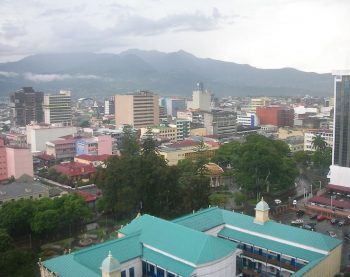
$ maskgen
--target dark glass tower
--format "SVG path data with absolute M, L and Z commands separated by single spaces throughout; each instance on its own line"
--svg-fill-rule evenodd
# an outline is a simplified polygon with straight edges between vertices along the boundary
M 334 95 L 335 99 L 334 124 L 334 136 L 333 159 L 333 165 L 337 165 L 343 167 L 350 167 L 350 70 L 348 71 L 344 71 L 334 72 L 333 75 L 335 75 L 335 88 Z

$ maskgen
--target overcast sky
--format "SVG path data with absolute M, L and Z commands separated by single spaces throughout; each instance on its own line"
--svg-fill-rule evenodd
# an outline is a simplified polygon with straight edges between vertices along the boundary
M 0 61 L 9 61 L 18 59 L 31 54 L 47 52 L 101 52 L 116 53 L 132 48 L 170 52 L 182 49 L 199 57 L 216 59 L 248 64 L 263 68 L 293 67 L 308 71 L 329 72 L 333 69 L 341 69 L 350 68 L 350 0 L 119 0 L 115 1 L 101 0 L 0 0 Z

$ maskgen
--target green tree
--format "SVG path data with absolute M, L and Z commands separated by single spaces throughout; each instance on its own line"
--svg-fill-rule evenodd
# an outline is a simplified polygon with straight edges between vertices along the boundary
M 6 231 L 5 229 L 0 229 L 0 252 L 4 252 L 12 248 L 13 246 L 13 240 L 10 236 Z
M 81 122 L 80 125 L 81 128 L 87 128 L 91 126 L 90 121 L 89 120 L 85 120 Z
M 326 149 L 327 145 L 327 143 L 324 138 L 320 135 L 315 135 L 312 140 L 312 144 L 311 142 L 313 148 L 317 151 L 322 151 Z
M 293 154 L 293 157 L 297 164 L 301 165 L 302 166 L 306 166 L 310 164 L 311 160 L 311 156 L 309 152 L 303 151 L 298 151 Z
M 212 159 L 212 161 L 223 167 L 232 166 L 234 167 L 239 161 L 240 158 L 238 152 L 239 154 L 239 148 L 241 147 L 241 143 L 237 141 L 231 141 L 233 142 L 226 143 L 221 145 L 219 149 L 217 151 L 215 155 Z
M 157 152 L 156 145 L 156 143 L 154 139 L 154 135 L 152 129 L 153 128 L 148 128 L 145 134 L 142 144 L 142 152 L 146 154 L 151 153 Z
M 140 146 L 138 142 L 134 131 L 131 125 L 124 125 L 123 130 L 123 135 L 121 139 L 120 148 L 120 150 L 122 155 L 129 155 L 133 156 L 134 155 L 138 155 L 140 151 Z
M 317 150 L 313 152 L 312 157 L 313 166 L 314 168 L 319 170 L 323 173 L 325 174 L 328 173 L 330 165 L 332 164 L 332 149 L 329 147 L 324 148 L 326 149 L 321 150 Z
M 60 212 L 57 210 L 46 210 L 42 211 L 37 211 L 34 216 L 31 222 L 31 228 L 34 233 L 39 234 L 48 233 L 49 231 L 53 231 L 58 225 L 60 217 Z
M 36 277 L 35 270 L 36 265 L 35 262 L 35 256 L 32 252 L 21 249 L 22 250 L 12 248 L 4 252 L 0 251 L 0 277 Z

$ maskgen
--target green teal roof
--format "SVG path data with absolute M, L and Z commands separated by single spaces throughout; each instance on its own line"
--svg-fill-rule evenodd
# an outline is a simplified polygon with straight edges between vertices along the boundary
M 292 226 L 281 224 L 271 220 L 263 224 L 258 224 L 254 223 L 254 217 L 217 208 L 216 206 L 212 208 L 209 208 L 190 215 L 179 218 L 173 221 L 174 222 L 199 231 L 205 231 L 220 225 L 226 224 L 254 232 L 297 243 L 316 248 L 321 250 L 328 251 L 332 250 L 342 243 L 340 240 L 331 237 L 320 233 L 310 231 Z
M 152 250 L 145 248 L 144 247 L 143 256 L 143 260 L 154 264 L 164 269 L 173 273 L 175 273 L 182 276 L 190 276 L 195 269 L 195 268 L 189 265 L 160 254 Z
M 78 277 L 101 277 L 101 272 L 100 267 L 107 256 L 109 251 L 111 251 L 112 256 L 116 258 L 121 264 L 127 261 L 141 256 L 142 250 L 139 240 L 139 235 L 138 233 L 122 238 L 95 245 L 73 253 L 57 257 L 43 262 L 44 266 L 54 272 L 58 272 L 60 277 L 69 277 L 73 276 Z
M 308 261 L 310 261 L 324 257 L 325 256 L 316 252 L 310 251 L 296 247 L 271 240 L 259 237 L 245 233 L 234 230 L 227 228 L 223 228 L 219 233 L 219 235 L 235 239 L 239 241 L 247 243 L 279 253 L 283 253 L 290 256 Z
M 258 202 L 255 209 L 261 211 L 268 211 L 270 209 L 268 204 L 262 199 L 260 202 Z
M 148 215 L 144 215 L 135 219 L 129 224 L 120 230 L 120 232 L 126 235 L 130 234 L 134 232 L 140 231 L 140 241 L 145 244 L 190 262 L 198 265 L 213 261 L 224 257 L 236 250 L 237 246 L 235 243 L 205 234 L 178 224 Z

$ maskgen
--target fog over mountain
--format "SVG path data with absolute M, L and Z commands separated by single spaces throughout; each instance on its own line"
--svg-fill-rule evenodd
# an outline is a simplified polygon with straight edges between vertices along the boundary
M 198 58 L 184 51 L 169 53 L 164 53 L 156 51 L 130 50 L 117 54 L 72 53 L 50 54 L 39 54 L 27 57 L 16 62 L 4 63 L 0 64 L 0 96 L 6 96 L 10 92 L 24 86 L 31 86 L 38 90 L 46 92 L 53 92 L 63 89 L 71 89 L 74 97 L 86 96 L 106 96 L 122 92 L 134 91 L 141 89 L 151 90 L 161 95 L 175 95 L 190 96 L 195 84 L 200 81 L 217 96 L 245 96 L 262 95 L 279 96 L 316 95 L 329 96 L 333 93 L 332 89 L 333 83 L 331 74 L 321 74 L 304 72 L 292 68 L 274 69 L 260 69 L 247 65 L 208 59 Z

